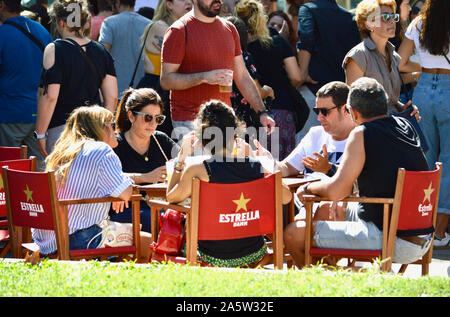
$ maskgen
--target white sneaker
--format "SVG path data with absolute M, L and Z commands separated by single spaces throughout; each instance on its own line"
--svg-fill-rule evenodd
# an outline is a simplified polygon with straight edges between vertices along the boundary
M 445 249 L 450 248 L 450 235 L 446 232 L 445 231 L 445 236 L 444 238 L 440 238 L 435 235 L 434 242 L 434 248 L 437 249 Z

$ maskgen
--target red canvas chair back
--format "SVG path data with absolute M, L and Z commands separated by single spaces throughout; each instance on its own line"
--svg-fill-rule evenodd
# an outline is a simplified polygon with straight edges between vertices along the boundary
M 4 161 L 0 161 L 0 168 L 4 166 L 8 166 L 9 169 L 27 171 L 31 171 L 35 170 L 35 158 L 32 158 L 28 159 L 24 159 Z M 0 173 L 0 217 L 7 217 L 6 204 L 4 187 L 4 183 Z
M 0 149 L 0 161 L 10 160 L 23 159 L 27 158 L 27 146 L 24 145 L 20 147 L 5 147 L 1 146 Z
M 433 171 L 404 171 L 403 189 L 401 199 L 397 231 L 397 235 L 417 235 L 429 233 L 433 231 L 433 221 L 434 209 L 437 208 L 437 202 L 439 193 L 440 179 L 440 168 L 439 166 Z
M 48 230 L 54 230 L 53 213 L 52 208 L 55 204 L 54 198 L 52 198 L 49 179 L 49 173 L 30 172 L 14 170 L 7 168 L 3 168 L 3 176 L 8 178 L 5 182 L 7 186 L 6 190 L 8 203 L 10 204 L 8 219 L 13 226 L 26 227 Z
M 234 184 L 223 184 L 211 183 L 200 181 L 199 201 L 198 240 L 214 240 L 237 239 L 273 233 L 275 229 L 275 175 L 244 183 Z

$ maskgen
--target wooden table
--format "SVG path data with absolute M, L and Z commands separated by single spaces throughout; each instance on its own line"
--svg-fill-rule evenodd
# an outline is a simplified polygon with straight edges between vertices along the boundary
M 294 221 L 295 213 L 295 207 L 294 196 L 296 192 L 297 189 L 301 186 L 307 183 L 315 182 L 320 180 L 320 178 L 307 175 L 305 176 L 302 175 L 302 177 L 284 177 L 283 179 L 283 183 L 287 185 L 293 195 L 293 196 L 289 204 L 288 203 L 287 224 L 288 224 Z
M 145 191 L 150 198 L 156 197 L 165 198 L 168 184 L 164 183 L 154 183 L 156 184 L 141 185 L 137 185 L 133 188 L 138 191 Z M 295 195 L 296 190 L 301 186 L 307 183 L 315 182 L 321 179 L 316 177 L 306 175 L 301 177 L 284 177 L 283 181 L 289 188 L 292 194 Z M 287 223 L 293 222 L 295 215 L 295 209 L 294 196 L 288 205 Z

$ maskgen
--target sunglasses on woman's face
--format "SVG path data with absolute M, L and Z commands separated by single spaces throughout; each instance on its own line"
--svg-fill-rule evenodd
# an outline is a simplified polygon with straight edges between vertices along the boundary
M 390 14 L 388 13 L 383 13 L 380 15 L 383 21 L 387 23 L 391 22 L 391 21 L 395 22 L 399 22 L 400 17 L 399 14 L 395 13 Z
M 154 118 L 155 120 L 157 125 L 161 125 L 164 121 L 166 117 L 164 116 L 166 115 L 156 115 L 154 116 L 150 114 L 136 111 L 133 111 L 134 114 L 138 114 L 143 115 L 145 123 L 149 123 L 153 121 Z
M 331 110 L 339 107 L 340 106 L 335 106 L 331 108 L 320 108 L 314 107 L 313 110 L 316 114 L 316 115 L 320 115 L 318 114 L 320 113 L 324 116 L 326 117 Z
M 113 121 L 111 122 L 110 123 L 113 130 L 114 132 L 116 129 L 116 122 Z

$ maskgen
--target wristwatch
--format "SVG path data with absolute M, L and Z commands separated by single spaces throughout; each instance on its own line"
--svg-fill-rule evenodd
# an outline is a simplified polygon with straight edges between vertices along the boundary
M 46 132 L 43 134 L 38 134 L 37 131 L 35 131 L 33 132 L 35 139 L 39 140 L 42 139 L 46 139 L 48 136 L 48 132 Z
M 269 115 L 270 117 L 270 111 L 266 109 L 261 111 L 260 112 L 259 110 L 257 114 L 259 118 L 262 114 L 264 114 L 265 113 Z
M 337 170 L 335 165 L 333 164 L 331 164 L 332 166 L 328 171 L 326 174 L 327 176 L 331 177 L 336 173 L 336 169 Z

